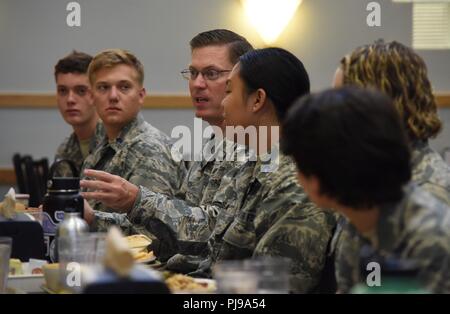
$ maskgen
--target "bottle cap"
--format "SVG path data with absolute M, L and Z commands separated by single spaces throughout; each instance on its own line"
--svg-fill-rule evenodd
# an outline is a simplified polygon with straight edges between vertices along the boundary
M 65 192 L 63 191 L 70 192 L 68 191 L 73 192 L 79 191 L 80 187 L 80 180 L 79 178 L 67 177 L 55 177 L 47 181 L 47 183 L 48 191 L 53 192 Z

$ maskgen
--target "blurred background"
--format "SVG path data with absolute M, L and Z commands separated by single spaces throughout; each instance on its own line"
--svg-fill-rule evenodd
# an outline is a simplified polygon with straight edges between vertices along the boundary
M 69 27 L 66 22 L 68 1 L 53 0 L 28 1 L 24 0 L 0 0 L 0 195 L 4 195 L 9 187 L 14 185 L 14 175 L 12 157 L 14 153 L 30 154 L 35 158 L 47 157 L 52 162 L 56 148 L 72 131 L 60 116 L 53 99 L 55 88 L 53 73 L 54 64 L 73 49 L 93 54 L 108 48 L 125 48 L 138 56 L 144 65 L 146 73 L 145 84 L 149 98 L 143 113 L 148 122 L 170 135 L 173 127 L 177 125 L 193 126 L 193 116 L 188 97 L 187 83 L 178 72 L 187 66 L 190 60 L 189 40 L 199 32 L 216 28 L 228 28 L 244 36 L 256 47 L 261 48 L 267 45 L 250 23 L 239 0 L 234 0 L 81 0 L 77 1 L 81 8 L 81 27 Z M 368 15 L 367 6 L 372 1 L 358 0 L 304 0 L 285 29 L 271 45 L 285 48 L 296 54 L 304 63 L 310 74 L 313 92 L 330 86 L 334 72 L 341 58 L 356 47 L 383 37 L 386 41 L 396 40 L 412 47 L 414 32 L 419 30 L 413 23 L 416 13 L 414 1 L 378 0 L 381 7 L 381 26 L 369 27 L 366 21 Z M 417 50 L 427 63 L 431 81 L 440 103 L 439 112 L 444 124 L 444 131 L 431 144 L 439 152 L 450 146 L 450 47 L 445 44 Z M 450 43 L 450 2 L 442 0 L 442 5 L 438 11 L 448 16 L 443 37 L 447 28 Z

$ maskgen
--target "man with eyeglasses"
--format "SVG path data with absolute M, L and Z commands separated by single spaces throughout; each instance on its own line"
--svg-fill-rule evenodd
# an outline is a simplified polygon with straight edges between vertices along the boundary
M 225 175 L 239 168 L 242 162 L 238 161 L 219 161 L 214 154 L 210 159 L 191 162 L 186 176 L 176 196 L 172 197 L 156 192 L 150 187 L 137 186 L 125 181 L 120 183 L 128 191 L 138 190 L 137 194 L 131 193 L 124 196 L 128 200 L 124 203 L 134 205 L 118 207 L 114 204 L 106 204 L 125 214 L 85 211 L 85 218 L 90 223 L 95 221 L 96 225 L 106 228 L 112 224 L 123 224 L 125 216 L 134 225 L 145 229 L 153 234 L 154 238 L 152 245 L 153 249 L 160 260 L 165 260 L 178 252 L 183 251 L 183 246 L 198 242 L 200 251 L 208 238 L 215 224 L 216 218 L 222 208 L 235 201 L 233 188 L 223 180 L 231 180 L 233 176 L 228 176 L 224 179 Z M 191 51 L 191 63 L 188 69 L 181 71 L 182 75 L 189 81 L 189 86 L 192 102 L 195 108 L 195 115 L 212 125 L 223 129 L 223 115 L 221 105 L 222 100 L 225 96 L 227 74 L 238 60 L 241 55 L 253 49 L 246 39 L 232 31 L 221 29 L 217 29 L 198 34 L 190 41 Z M 109 184 L 115 179 L 106 173 L 90 173 L 89 176 Z M 210 148 L 218 141 L 213 137 L 203 145 Z M 96 195 L 91 192 L 87 192 L 82 195 L 87 199 L 95 199 Z M 81 186 L 88 188 L 95 187 L 86 181 L 82 181 Z M 225 141 L 219 145 L 226 146 Z M 192 266 L 194 270 L 198 266 Z

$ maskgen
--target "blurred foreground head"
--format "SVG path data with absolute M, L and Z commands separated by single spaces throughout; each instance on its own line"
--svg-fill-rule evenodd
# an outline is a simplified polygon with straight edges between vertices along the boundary
M 410 154 L 407 138 L 398 114 L 389 98 L 379 92 L 350 87 L 345 87 L 310 95 L 298 100 L 288 113 L 283 125 L 282 149 L 294 158 L 298 168 L 300 182 L 312 200 L 320 206 L 326 207 L 330 206 L 329 200 L 355 209 L 372 207 L 388 202 L 397 202 L 402 196 L 402 186 L 409 181 L 411 175 Z

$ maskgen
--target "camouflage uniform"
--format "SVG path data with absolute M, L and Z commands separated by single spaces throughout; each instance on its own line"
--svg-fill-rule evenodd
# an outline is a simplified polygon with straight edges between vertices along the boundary
M 417 142 L 412 145 L 412 181 L 449 206 L 450 206 L 450 168 L 441 157 L 441 156 L 430 148 L 427 142 Z
M 154 241 L 153 245 L 158 257 L 163 260 L 174 254 L 178 251 L 179 240 L 204 240 L 208 238 L 218 212 L 223 204 L 219 204 L 220 197 L 223 203 L 234 200 L 233 196 L 227 194 L 227 189 L 220 188 L 227 186 L 226 180 L 231 180 L 232 174 L 224 179 L 224 175 L 235 169 L 239 169 L 246 157 L 242 152 L 242 147 L 237 148 L 233 142 L 210 138 L 204 147 L 208 147 L 216 153 L 201 161 L 192 162 L 179 190 L 172 196 L 153 189 L 152 186 L 139 186 L 140 191 L 133 207 L 127 215 L 112 213 L 96 212 L 96 221 L 104 229 L 113 224 L 122 226 L 123 230 L 133 226 L 134 229 L 138 228 L 140 232 L 151 236 Z M 220 154 L 230 151 L 234 154 L 234 161 L 224 161 Z M 214 200 L 213 199 L 216 194 L 222 194 Z M 220 149 L 214 149 L 218 144 Z
M 248 161 L 237 173 L 231 182 L 229 188 L 235 195 L 235 202 L 224 208 L 219 212 L 214 230 L 208 241 L 207 248 L 202 252 L 184 252 L 195 256 L 190 256 L 178 254 L 168 261 L 168 269 L 187 272 L 194 276 L 210 276 L 211 266 L 219 260 L 242 259 L 264 255 L 281 256 L 291 258 L 291 289 L 295 292 L 304 292 L 311 291 L 318 284 L 325 261 L 327 248 L 332 234 L 335 223 L 334 215 L 327 211 L 319 209 L 310 203 L 296 181 L 296 168 L 289 157 L 280 154 L 276 169 L 263 169 L 267 166 L 260 161 Z
M 348 258 L 357 256 L 356 266 L 353 258 L 347 263 L 339 263 L 337 271 L 343 278 L 344 285 L 339 285 L 339 290 L 346 293 L 353 285 L 359 282 L 359 254 L 362 244 L 369 244 L 381 256 L 394 256 L 399 258 L 417 260 L 420 269 L 419 278 L 426 289 L 435 293 L 450 293 L 450 208 L 425 190 L 411 183 L 405 189 L 405 194 L 402 200 L 395 205 L 385 206 L 380 209 L 381 216 L 373 233 L 364 237 L 358 236 L 354 228 L 347 228 L 348 232 L 340 233 L 344 238 L 342 249 L 337 252 L 337 259 L 344 261 Z
M 80 173 L 81 167 L 84 160 L 85 159 L 82 155 L 80 146 L 79 141 L 75 133 L 73 133 L 63 141 L 58 148 L 55 157 L 55 162 L 59 160 L 66 159 L 72 161 L 77 169 L 78 173 Z M 103 125 L 101 121 L 99 121 L 96 126 L 95 133 L 90 139 L 89 150 L 89 155 L 93 152 L 98 144 L 104 136 L 104 130 Z M 72 176 L 71 171 L 67 165 L 63 164 L 58 167 L 56 175 L 63 176 Z
M 450 167 L 446 165 L 441 156 L 430 148 L 427 142 L 417 142 L 412 144 L 412 182 L 428 192 L 448 206 L 450 206 Z M 359 272 L 359 264 L 357 256 L 354 256 L 353 262 L 345 252 L 353 251 L 357 251 L 362 245 L 363 240 L 352 225 L 342 216 L 339 220 L 333 243 L 335 244 L 336 256 L 335 255 L 336 278 L 340 292 L 348 292 L 357 279 Z
M 92 169 L 101 170 L 121 177 L 138 186 L 150 188 L 156 192 L 168 195 L 173 195 L 179 188 L 185 174 L 184 164 L 176 161 L 172 158 L 171 151 L 171 142 L 169 137 L 146 122 L 144 120 L 140 113 L 134 120 L 124 127 L 118 137 L 110 143 L 106 135 L 92 154 L 88 156 L 83 164 L 83 169 Z M 91 200 L 90 205 L 96 212 L 96 219 L 93 229 L 103 230 L 110 225 L 108 221 L 109 216 L 101 212 L 114 212 L 112 208 L 107 208 L 99 201 Z M 127 220 L 125 214 L 114 213 L 115 222 L 121 225 L 124 231 L 131 226 Z
M 247 157 L 244 148 L 226 140 L 222 141 L 211 138 L 204 147 L 210 147 L 217 153 L 204 160 L 192 162 L 185 179 L 179 191 L 174 197 L 161 194 L 151 189 L 140 186 L 140 194 L 128 216 L 131 223 L 143 226 L 159 239 L 160 248 L 156 248 L 158 257 L 163 260 L 178 252 L 185 242 L 205 242 L 209 237 L 214 226 L 218 213 L 224 208 L 230 206 L 236 201 L 234 190 L 230 189 L 230 183 Z M 233 154 L 233 159 L 224 160 L 219 153 L 229 154 Z M 220 147 L 216 151 L 214 147 Z

